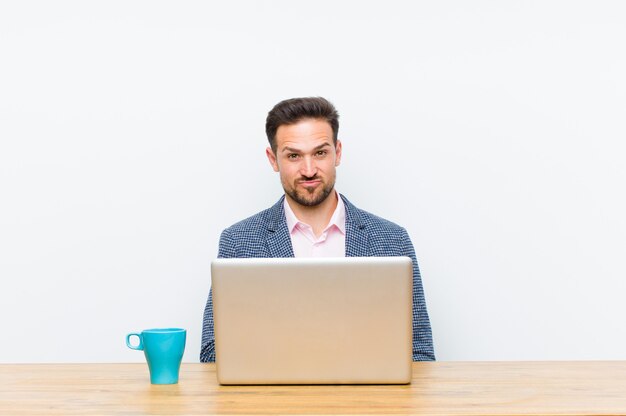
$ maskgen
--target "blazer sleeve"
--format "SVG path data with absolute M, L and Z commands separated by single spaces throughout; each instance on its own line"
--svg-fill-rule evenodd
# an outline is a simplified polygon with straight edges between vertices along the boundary
M 403 228 L 402 243 L 402 247 L 403 255 L 410 257 L 413 264 L 413 357 L 413 361 L 434 361 L 435 357 L 432 338 L 432 333 L 426 305 L 423 287 L 420 273 L 413 245 L 407 232 Z
M 201 362 L 215 362 L 215 341 L 213 315 L 212 289 L 210 289 L 207 302 L 204 310 L 203 325 L 200 358 Z M 230 258 L 235 257 L 235 246 L 228 229 L 227 229 L 222 232 L 219 243 L 218 258 Z

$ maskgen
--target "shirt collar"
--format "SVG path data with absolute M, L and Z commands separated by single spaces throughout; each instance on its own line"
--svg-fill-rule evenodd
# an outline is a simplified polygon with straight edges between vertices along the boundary
M 332 215 L 328 224 L 325 228 L 325 231 L 329 229 L 333 226 L 336 226 L 341 233 L 345 235 L 345 228 L 346 218 L 345 205 L 339 193 L 335 191 L 335 195 L 338 201 L 336 208 Z M 299 220 L 289 205 L 286 197 L 283 202 L 287 226 L 290 233 L 292 233 L 298 224 L 302 224 L 307 226 L 309 225 Z

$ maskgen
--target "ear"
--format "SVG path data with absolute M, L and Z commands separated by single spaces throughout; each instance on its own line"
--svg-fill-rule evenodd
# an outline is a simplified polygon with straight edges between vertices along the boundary
M 335 167 L 339 166 L 341 161 L 342 151 L 342 144 L 340 140 L 337 140 L 337 142 L 335 148 L 336 158 L 335 163 Z
M 275 172 L 279 172 L 279 168 L 276 156 L 275 155 L 271 148 L 272 147 L 267 147 L 266 150 L 266 155 L 272 167 Z

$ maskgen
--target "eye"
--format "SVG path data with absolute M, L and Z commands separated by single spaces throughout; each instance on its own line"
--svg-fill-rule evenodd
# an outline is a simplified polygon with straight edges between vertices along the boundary
M 315 154 L 320 157 L 321 157 L 325 156 L 328 152 L 325 150 L 320 150 Z
M 287 158 L 291 160 L 295 160 L 297 159 L 299 155 L 295 153 L 291 153 L 287 155 Z

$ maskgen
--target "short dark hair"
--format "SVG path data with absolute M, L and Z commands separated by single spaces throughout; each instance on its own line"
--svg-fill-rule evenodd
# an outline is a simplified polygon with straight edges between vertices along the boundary
M 306 97 L 302 98 L 295 98 L 284 100 L 275 105 L 268 115 L 266 121 L 266 134 L 271 147 L 272 151 L 276 152 L 276 133 L 279 127 L 283 125 L 290 125 L 295 124 L 304 119 L 319 119 L 327 121 L 330 125 L 333 131 L 333 141 L 336 146 L 339 126 L 339 115 L 332 103 L 322 97 Z

